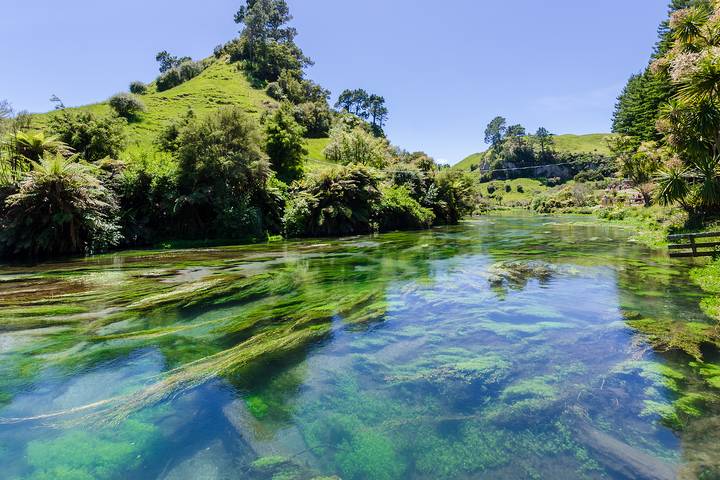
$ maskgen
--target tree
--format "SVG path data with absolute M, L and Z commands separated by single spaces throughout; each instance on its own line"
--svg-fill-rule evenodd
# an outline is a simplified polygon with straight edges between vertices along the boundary
M 294 28 L 285 26 L 293 19 L 285 0 L 247 0 L 245 5 L 241 7 L 235 15 L 235 23 L 245 25 L 242 34 L 246 34 L 246 38 L 253 43 L 263 43 L 269 40 L 288 43 L 293 42 L 297 32 Z
M 327 159 L 333 162 L 343 164 L 361 164 L 381 168 L 387 163 L 389 155 L 387 140 L 375 137 L 362 128 L 355 128 L 349 131 L 340 127 L 337 127 L 332 130 L 329 144 L 326 148 L 324 153 Z
M 512 125 L 508 127 L 507 126 L 506 135 L 507 138 L 521 138 L 526 136 L 526 130 L 521 124 Z
M 629 181 L 642 195 L 645 206 L 650 206 L 654 187 L 652 180 L 662 165 L 664 153 L 655 142 L 645 142 L 638 145 L 636 137 L 620 136 L 608 140 L 609 146 L 615 157 L 618 164 L 618 173 Z
M 352 90 L 346 89 L 339 96 L 335 106 L 339 110 L 343 110 L 353 114 L 361 118 L 366 119 L 369 117 L 368 108 L 371 95 L 365 89 L 356 89 Z
M 159 72 L 164 73 L 168 71 L 173 68 L 178 67 L 184 63 L 192 61 L 192 58 L 188 57 L 177 57 L 172 55 L 166 51 L 160 51 L 156 56 L 156 61 L 160 64 L 159 68 Z
M 66 108 L 63 102 L 57 95 L 53 94 L 50 98 L 50 102 L 54 104 L 54 109 L 57 110 L 61 110 Z
M 631 76 L 627 84 L 618 98 L 613 115 L 613 132 L 636 137 L 642 141 L 660 140 L 661 135 L 656 128 L 656 123 L 660 113 L 660 106 L 670 99 L 674 91 L 666 75 L 653 73 L 649 68 L 644 73 Z
M 7 119 L 11 117 L 13 113 L 13 109 L 10 103 L 6 100 L 0 100 L 0 121 Z
M 384 97 L 373 94 L 369 96 L 367 104 L 368 114 L 371 120 L 371 123 L 377 133 L 382 133 L 386 121 L 388 116 L 388 110 L 386 106 Z
M 485 143 L 490 145 L 495 150 L 499 149 L 504 139 L 507 130 L 506 119 L 500 116 L 497 116 L 489 123 L 485 131 Z
M 249 73 L 259 80 L 264 81 L 276 81 L 283 70 L 293 70 L 301 74 L 304 67 L 312 64 L 311 60 L 304 55 L 299 47 L 293 42 L 297 33 L 295 29 L 287 25 L 292 19 L 286 0 L 247 0 L 245 5 L 241 7 L 235 16 L 236 23 L 243 25 L 240 38 L 233 47 L 237 53 L 231 53 L 231 59 L 246 61 L 245 66 Z
M 203 62 L 184 61 L 184 62 L 166 71 L 159 76 L 156 81 L 157 90 L 160 92 L 173 88 L 193 78 L 202 73 L 205 68 L 205 63 Z
M 293 107 L 288 104 L 284 104 L 271 115 L 266 124 L 266 152 L 270 158 L 271 164 L 279 179 L 287 183 L 300 179 L 303 173 L 304 158 L 307 153 L 304 137 L 305 129 L 295 121 Z
M 696 1 L 692 6 L 673 12 L 668 23 L 672 40 L 664 55 L 657 58 L 653 64 L 656 71 L 668 77 L 677 94 L 661 107 L 657 127 L 679 162 L 675 161 L 660 170 L 659 177 L 658 198 L 665 202 L 673 200 L 687 207 L 693 206 L 704 212 L 720 210 L 720 56 L 715 45 L 715 39 L 720 38 L 720 25 L 716 20 L 720 11 L 719 5 Z M 682 199 L 676 197 L 682 192 L 687 196 Z
M 135 119 L 138 113 L 145 111 L 145 105 L 136 95 L 131 93 L 121 92 L 111 97 L 108 102 L 109 104 L 119 116 L 129 120 Z
M 108 157 L 117 157 L 124 146 L 125 142 L 124 128 L 127 123 L 125 119 L 112 115 L 101 117 L 89 112 L 71 112 L 66 110 L 51 118 L 48 123 L 49 131 L 55 135 L 75 152 L 88 161 L 93 162 Z
M 379 186 L 380 178 L 375 170 L 363 165 L 347 165 L 324 170 L 306 178 L 298 185 L 290 199 L 284 216 L 285 234 L 292 237 L 301 236 L 327 236 L 371 233 L 374 229 L 373 216 L 381 197 Z
M 263 138 L 256 121 L 239 107 L 223 108 L 204 118 L 191 120 L 181 131 L 177 140 L 178 182 L 179 197 L 176 203 L 177 220 L 183 233 L 192 238 L 214 236 L 233 238 L 262 233 L 266 223 L 278 212 L 277 208 L 264 208 L 267 183 L 272 172 L 263 148 Z
M 369 94 L 365 89 L 356 89 L 352 90 L 346 89 L 339 96 L 335 106 L 337 110 L 350 113 L 364 120 L 369 120 L 373 131 L 376 136 L 384 136 L 383 128 L 387 120 L 388 114 L 388 110 L 385 103 L 385 98 L 375 94 Z
M 295 120 L 306 129 L 306 135 L 311 138 L 322 138 L 327 136 L 330 130 L 332 122 L 332 114 L 326 102 L 306 102 L 295 107 Z
M 130 93 L 138 95 L 142 95 L 146 93 L 147 91 L 147 85 L 144 83 L 140 81 L 134 81 L 130 83 L 129 88 Z
M 543 127 L 539 127 L 535 134 L 535 138 L 540 146 L 543 157 L 545 156 L 546 152 L 554 143 L 552 138 L 553 136 L 547 129 Z
M 77 157 L 67 159 L 60 155 L 44 157 L 21 182 L 17 193 L 8 197 L 0 223 L 0 251 L 5 255 L 40 256 L 51 255 L 63 255 L 97 251 L 117 244 L 120 239 L 118 226 L 114 222 L 117 207 L 113 196 L 98 178 L 93 167 L 79 162 Z

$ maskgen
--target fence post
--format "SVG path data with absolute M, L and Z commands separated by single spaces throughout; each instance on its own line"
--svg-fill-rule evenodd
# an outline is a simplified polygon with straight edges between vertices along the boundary
M 690 242 L 693 254 L 695 257 L 697 254 L 697 249 L 695 239 L 695 237 L 690 237 Z

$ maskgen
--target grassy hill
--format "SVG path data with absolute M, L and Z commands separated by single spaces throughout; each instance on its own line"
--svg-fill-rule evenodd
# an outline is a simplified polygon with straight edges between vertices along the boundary
M 597 134 L 577 135 L 570 134 L 560 135 L 553 136 L 556 151 L 560 152 L 575 153 L 595 153 L 609 155 L 610 152 L 605 139 L 613 134 L 606 134 L 601 133 Z M 471 165 L 477 164 L 481 162 L 485 152 L 472 154 L 453 166 L 453 168 L 460 169 L 469 170 Z
M 223 59 L 218 59 L 196 77 L 176 87 L 159 93 L 153 83 L 149 85 L 147 93 L 140 96 L 147 110 L 139 116 L 138 120 L 130 123 L 126 129 L 128 140 L 126 148 L 121 156 L 122 160 L 131 160 L 142 155 L 157 154 L 154 142 L 161 130 L 174 119 L 182 118 L 191 108 L 196 116 L 203 116 L 223 106 L 234 105 L 259 118 L 262 112 L 277 105 L 276 101 L 269 97 L 263 89 L 254 88 L 236 63 L 230 63 Z M 329 139 L 308 139 L 308 164 L 311 169 L 327 164 L 322 153 Z M 100 103 L 69 109 L 89 111 L 101 115 L 111 113 L 111 108 L 105 101 Z M 33 122 L 36 127 L 43 127 L 51 117 L 59 113 L 56 111 L 34 115 Z

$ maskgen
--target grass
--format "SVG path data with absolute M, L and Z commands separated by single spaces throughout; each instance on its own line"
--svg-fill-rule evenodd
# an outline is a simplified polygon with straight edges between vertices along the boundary
M 155 158 L 165 155 L 158 151 L 154 143 L 158 135 L 166 125 L 185 116 L 190 109 L 200 118 L 224 106 L 237 106 L 259 119 L 262 112 L 276 106 L 277 102 L 269 97 L 263 89 L 254 88 L 236 63 L 230 63 L 225 59 L 212 60 L 208 68 L 196 77 L 174 88 L 159 93 L 154 83 L 148 86 L 148 92 L 140 96 L 147 109 L 136 121 L 129 123 L 127 129 L 127 145 L 120 159 L 126 161 L 130 161 L 141 158 Z M 330 139 L 308 139 L 308 162 L 310 171 L 328 164 L 324 158 L 323 151 Z M 100 115 L 110 114 L 112 108 L 104 101 L 99 103 L 67 109 L 71 111 L 88 111 Z M 46 126 L 50 118 L 59 114 L 58 110 L 33 116 L 34 127 L 41 128 Z
M 613 134 L 597 133 L 598 134 L 575 135 L 571 134 L 557 135 L 553 137 L 555 144 L 555 151 L 562 153 L 595 153 L 609 155 L 610 152 L 605 139 Z M 458 162 L 453 168 L 460 169 L 469 170 L 471 165 L 475 165 L 481 162 L 484 156 L 485 152 L 475 153 Z
M 509 180 L 498 180 L 481 184 L 480 187 L 482 196 L 488 197 L 489 193 L 488 187 L 495 187 L 493 195 L 498 205 L 511 207 L 518 206 L 528 206 L 534 197 L 547 191 L 550 188 L 538 181 L 539 180 L 524 178 Z M 506 192 L 506 185 L 510 186 L 510 192 Z M 522 191 L 517 191 L 520 186 Z
M 334 163 L 329 161 L 325 158 L 324 151 L 331 140 L 328 138 L 311 138 L 307 140 L 306 147 L 308 151 L 306 158 L 306 165 L 309 171 L 313 171 L 334 165 Z

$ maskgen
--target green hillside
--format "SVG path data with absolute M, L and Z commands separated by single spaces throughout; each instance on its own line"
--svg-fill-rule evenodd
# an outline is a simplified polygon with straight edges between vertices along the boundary
M 237 63 L 229 63 L 226 59 L 212 60 L 211 65 L 196 77 L 178 86 L 159 93 L 153 83 L 148 86 L 148 92 L 140 96 L 146 107 L 146 112 L 140 114 L 138 120 L 130 123 L 126 129 L 128 140 L 122 160 L 127 160 L 156 151 L 154 144 L 155 140 L 162 129 L 173 120 L 183 117 L 191 108 L 196 116 L 202 116 L 223 106 L 230 105 L 240 106 L 250 114 L 259 116 L 262 112 L 277 105 L 276 101 L 269 97 L 263 89 L 253 88 Z M 323 153 L 329 139 L 308 139 L 308 163 L 311 169 L 326 164 Z M 83 110 L 102 115 L 111 113 L 111 107 L 106 102 L 68 109 L 69 110 Z M 33 121 L 34 127 L 43 128 L 51 116 L 57 115 L 58 111 L 34 115 Z
M 581 135 L 567 134 L 553 136 L 556 151 L 570 153 L 595 153 L 609 155 L 610 151 L 607 145 L 606 138 L 612 134 L 601 133 Z M 469 170 L 471 165 L 477 164 L 481 162 L 485 152 L 483 152 L 470 155 L 453 166 L 452 168 Z

